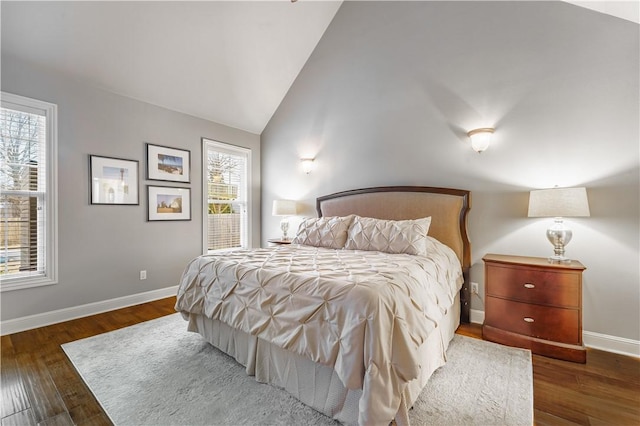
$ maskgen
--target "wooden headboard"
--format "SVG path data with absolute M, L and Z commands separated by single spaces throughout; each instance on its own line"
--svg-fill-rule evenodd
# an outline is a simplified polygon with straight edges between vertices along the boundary
M 428 234 L 452 248 L 460 260 L 464 276 L 464 283 L 460 292 L 461 304 L 461 322 L 469 323 L 470 306 L 469 273 L 471 262 L 470 244 L 466 228 L 467 214 L 470 208 L 470 192 L 465 190 L 429 187 L 399 186 L 392 186 L 351 190 L 324 196 L 317 198 L 317 211 L 319 216 L 346 216 L 350 214 L 381 219 L 394 220 L 416 219 L 428 217 L 432 218 Z

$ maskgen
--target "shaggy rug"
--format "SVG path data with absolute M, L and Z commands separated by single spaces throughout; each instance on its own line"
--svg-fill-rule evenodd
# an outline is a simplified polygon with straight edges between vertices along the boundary
M 115 425 L 335 425 L 333 420 L 299 402 L 284 391 L 255 381 L 235 360 L 212 347 L 197 334 L 186 331 L 186 323 L 178 313 L 111 332 L 64 344 L 63 349 L 83 379 Z M 448 363 L 436 371 L 410 412 L 412 425 L 531 425 L 533 421 L 533 400 L 531 354 L 526 350 L 516 349 L 462 336 L 456 335 L 448 349 Z

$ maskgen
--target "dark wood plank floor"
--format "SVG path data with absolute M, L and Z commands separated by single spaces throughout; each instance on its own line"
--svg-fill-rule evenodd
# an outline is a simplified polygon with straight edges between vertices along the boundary
M 89 390 L 84 384 L 60 347 L 64 343 L 132 325 L 173 313 L 175 297 L 161 300 L 2 337 L 0 367 L 2 396 L 0 417 L 2 425 L 110 425 L 110 422 Z M 540 425 L 640 425 L 640 360 L 595 350 L 588 350 L 587 363 L 583 365 L 533 355 L 535 424 Z M 481 339 L 480 325 L 462 325 L 457 333 Z

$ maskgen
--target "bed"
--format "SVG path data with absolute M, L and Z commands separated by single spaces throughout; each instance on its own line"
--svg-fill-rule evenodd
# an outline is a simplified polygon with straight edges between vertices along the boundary
M 409 424 L 408 411 L 434 371 L 446 362 L 446 350 L 460 321 L 468 323 L 470 246 L 466 230 L 466 217 L 470 207 L 470 193 L 464 190 L 406 186 L 357 189 L 317 198 L 317 217 L 304 220 L 292 245 L 199 256 L 186 267 L 179 286 L 176 308 L 188 322 L 188 329 L 202 335 L 208 342 L 236 359 L 256 380 L 282 388 L 307 405 L 345 424 Z

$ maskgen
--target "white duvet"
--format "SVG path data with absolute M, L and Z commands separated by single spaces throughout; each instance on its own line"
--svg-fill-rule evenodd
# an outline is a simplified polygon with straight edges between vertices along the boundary
M 368 251 L 337 250 L 295 245 L 267 249 L 243 250 L 199 257 L 190 262 L 182 277 L 177 296 L 176 308 L 179 312 L 202 314 L 317 362 L 332 367 L 347 388 L 364 390 L 359 405 L 359 424 L 389 424 L 399 409 L 402 393 L 407 383 L 419 376 L 421 365 L 417 350 L 451 307 L 463 281 L 460 263 L 452 250 L 434 239 L 429 239 L 429 257 Z

